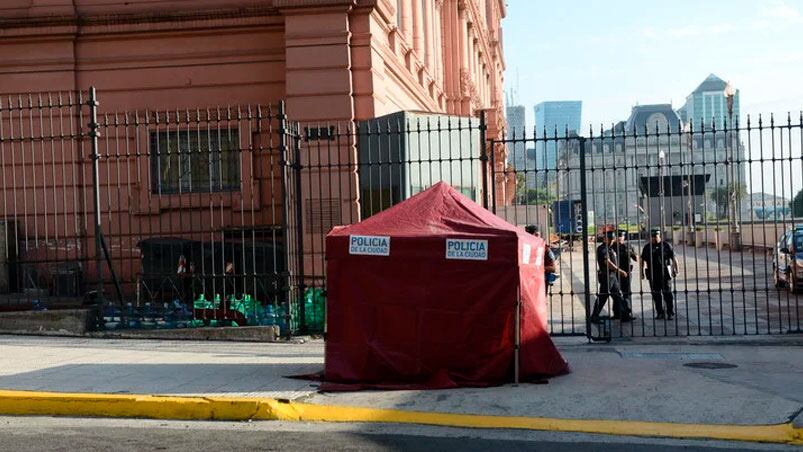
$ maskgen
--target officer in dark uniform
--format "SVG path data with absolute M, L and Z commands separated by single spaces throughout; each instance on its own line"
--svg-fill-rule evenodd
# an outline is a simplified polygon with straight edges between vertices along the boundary
M 548 243 L 545 242 L 544 267 L 545 277 L 545 290 L 548 294 L 549 287 L 551 284 L 550 280 L 554 282 L 556 270 L 556 260 L 555 255 Z M 531 224 L 524 227 L 526 232 L 536 237 L 541 238 L 541 233 L 539 227 Z
M 619 310 L 614 304 L 614 318 L 621 318 L 622 321 L 629 321 L 635 319 L 632 313 L 632 281 L 633 261 L 638 262 L 638 256 L 634 248 L 626 242 L 627 231 L 618 230 L 616 242 L 612 246 L 618 257 L 618 267 L 628 273 L 627 276 L 623 276 L 619 278 L 619 283 L 622 295 L 624 301 Z
M 624 303 L 619 283 L 619 278 L 627 276 L 627 272 L 618 266 L 619 261 L 616 252 L 612 246 L 615 236 L 615 231 L 609 231 L 603 234 L 603 243 L 596 249 L 596 256 L 598 267 L 598 280 L 599 286 L 598 297 L 594 305 L 590 320 L 596 324 L 600 321 L 599 316 L 608 298 L 611 297 L 613 301 L 614 314 L 619 313 Z M 624 321 L 630 321 L 629 315 L 622 319 Z
M 648 278 L 657 318 L 662 319 L 672 320 L 675 315 L 670 281 L 678 273 L 678 264 L 672 246 L 668 243 L 662 241 L 660 229 L 652 229 L 650 235 L 650 242 L 643 247 L 640 264 L 641 278 Z

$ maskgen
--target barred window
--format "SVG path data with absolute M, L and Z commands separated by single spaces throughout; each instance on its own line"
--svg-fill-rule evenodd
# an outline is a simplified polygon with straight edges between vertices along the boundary
M 235 191 L 240 189 L 239 140 L 239 133 L 235 128 L 221 130 L 187 131 L 159 131 L 150 133 L 150 144 L 152 187 L 153 193 L 164 194 Z

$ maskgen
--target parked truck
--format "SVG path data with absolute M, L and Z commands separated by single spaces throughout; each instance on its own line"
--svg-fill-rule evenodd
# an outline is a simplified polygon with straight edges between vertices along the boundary
M 554 202 L 552 207 L 554 232 L 559 235 L 573 237 L 581 235 L 583 230 L 582 203 L 580 200 L 560 200 Z M 593 211 L 588 211 L 586 217 L 586 223 L 589 235 L 594 235 L 594 215 Z

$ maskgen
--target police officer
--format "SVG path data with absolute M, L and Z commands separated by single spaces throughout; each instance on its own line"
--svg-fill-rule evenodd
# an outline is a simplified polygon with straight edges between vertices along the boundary
M 633 266 L 632 261 L 638 262 L 638 256 L 635 250 L 630 244 L 626 243 L 626 238 L 627 232 L 623 230 L 618 230 L 616 242 L 612 246 L 618 257 L 618 267 L 626 272 L 628 276 L 623 276 L 619 278 L 619 283 L 622 294 L 623 302 L 619 308 L 614 303 L 614 319 L 621 318 L 622 321 L 630 321 L 636 319 L 632 314 L 632 289 L 631 287 Z
M 626 271 L 618 266 L 619 260 L 617 254 L 612 245 L 616 235 L 615 231 L 607 231 L 603 236 L 603 241 L 596 251 L 596 256 L 598 267 L 598 278 L 599 288 L 597 300 L 595 302 L 590 320 L 594 323 L 600 322 L 599 316 L 609 296 L 613 299 L 614 311 L 615 314 L 621 311 L 624 301 L 619 283 L 619 279 L 628 275 Z M 619 317 L 624 321 L 629 321 L 631 318 L 629 314 L 623 318 Z
M 554 273 L 556 272 L 555 255 L 548 243 L 545 242 L 544 264 L 545 280 L 545 289 L 548 294 L 548 285 L 551 285 L 550 280 L 554 281 Z M 524 227 L 526 232 L 536 237 L 541 238 L 541 233 L 539 227 L 531 224 Z
M 670 283 L 671 279 L 677 275 L 678 265 L 672 246 L 668 243 L 662 241 L 660 229 L 655 228 L 650 231 L 650 242 L 644 246 L 641 255 L 640 267 L 642 279 L 647 278 L 649 282 L 657 319 L 673 320 L 674 316 L 673 296 Z

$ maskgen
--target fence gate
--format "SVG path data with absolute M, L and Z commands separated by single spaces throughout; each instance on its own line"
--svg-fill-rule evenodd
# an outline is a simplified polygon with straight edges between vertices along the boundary
M 553 287 L 548 301 L 552 334 L 584 332 L 590 337 L 606 337 L 779 334 L 800 332 L 803 301 L 798 293 L 803 272 L 803 195 L 802 116 L 793 121 L 789 115 L 781 126 L 773 119 L 747 122 L 746 128 L 726 123 L 674 124 L 659 120 L 629 129 L 623 124 L 582 137 L 565 131 L 537 131 L 530 135 L 513 133 L 503 141 L 508 153 L 508 166 L 495 169 L 498 178 L 516 177 L 515 192 L 503 198 L 513 204 L 501 207 L 495 203 L 497 213 L 503 210 L 511 223 L 537 223 L 559 249 L 560 278 Z M 595 252 L 605 231 L 623 231 L 635 255 L 660 262 L 648 244 L 652 228 L 662 231 L 662 239 L 673 247 L 676 269 L 668 255 L 664 259 L 678 274 L 662 289 L 652 289 L 648 264 L 644 274 L 635 259 L 618 265 L 634 268 L 629 278 L 615 277 L 624 290 L 636 319 L 630 322 L 611 321 L 598 324 L 585 320 L 602 294 L 604 300 L 609 291 L 600 289 L 600 278 L 608 278 L 605 268 L 600 269 Z M 611 298 L 601 312 L 603 318 L 615 315 Z
M 594 263 L 588 259 L 593 251 L 594 224 L 593 213 L 587 209 L 585 166 L 585 161 L 581 159 L 570 161 L 557 158 L 568 154 L 582 156 L 587 140 L 576 135 L 526 136 L 523 131 L 514 131 L 502 140 L 488 140 L 489 149 L 504 148 L 507 153 L 507 161 L 499 162 L 497 153 L 490 152 L 490 161 L 494 176 L 491 210 L 512 224 L 522 227 L 529 225 L 537 226 L 543 238 L 550 243 L 559 268 L 558 277 L 548 288 L 548 325 L 550 334 L 557 336 L 595 335 L 586 315 L 594 300 L 590 278 Z
M 802 223 L 787 206 L 801 187 L 801 122 L 752 126 L 716 128 L 714 124 L 682 127 L 659 122 L 627 131 L 623 125 L 583 136 L 568 132 L 511 133 L 503 139 L 486 140 L 482 119 L 402 112 L 363 122 L 343 124 L 296 124 L 292 134 L 290 201 L 296 213 L 290 216 L 294 286 L 302 288 L 307 309 L 316 309 L 311 296 L 325 296 L 325 234 L 334 226 L 356 222 L 395 204 L 443 179 L 514 225 L 537 224 L 557 255 L 560 276 L 548 291 L 549 332 L 554 335 L 584 335 L 591 338 L 661 336 L 777 334 L 800 331 L 801 295 L 773 287 L 796 282 L 790 275 L 803 275 L 792 256 L 799 233 L 787 233 L 788 246 L 776 246 L 778 238 Z M 635 256 L 641 256 L 653 228 L 661 229 L 663 239 L 673 247 L 678 272 L 669 285 L 671 310 L 663 294 L 658 309 L 649 281 L 641 278 L 640 262 L 631 259 L 630 291 L 624 295 L 637 318 L 629 323 L 613 319 L 592 324 L 590 314 L 600 298 L 600 277 L 607 277 L 597 264 L 596 251 L 604 231 L 622 231 Z M 612 299 L 601 310 L 602 319 L 614 316 Z M 324 327 L 323 311 L 312 314 L 318 327 Z

